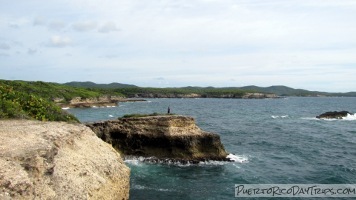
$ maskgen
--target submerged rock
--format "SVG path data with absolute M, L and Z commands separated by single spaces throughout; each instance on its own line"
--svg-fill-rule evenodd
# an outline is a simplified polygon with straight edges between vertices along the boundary
M 137 117 L 129 118 L 123 118 L 116 120 L 106 121 L 87 124 L 100 138 L 109 143 L 116 149 L 126 155 L 130 155 L 150 157 L 153 156 L 158 159 L 163 160 L 176 160 L 184 162 L 187 161 L 194 162 L 206 160 L 226 160 L 227 153 L 221 143 L 219 135 L 203 131 L 195 124 L 195 120 L 190 117 L 174 115 L 164 115 L 160 116 Z
M 346 115 L 351 114 L 350 112 L 346 111 L 335 111 L 333 112 L 326 112 L 318 116 L 315 117 L 318 118 L 333 119 L 343 119 L 341 118 L 348 116 Z
M 0 199 L 121 199 L 128 199 L 129 195 L 129 178 L 130 170 L 123 162 L 119 154 L 112 147 L 101 140 L 88 128 L 83 125 L 58 122 L 46 122 L 19 120 L 7 120 L 5 121 L 0 121 Z

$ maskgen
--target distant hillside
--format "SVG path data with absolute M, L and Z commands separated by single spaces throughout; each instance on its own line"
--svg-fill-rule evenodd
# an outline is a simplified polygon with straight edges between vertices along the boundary
M 285 86 L 274 86 L 266 87 L 250 86 L 246 86 L 244 87 L 240 87 L 240 89 L 246 90 L 250 90 L 265 93 L 273 93 L 279 96 L 330 96 L 332 95 L 324 92 L 310 91 L 302 89 L 296 89 Z
M 330 93 L 326 92 L 312 91 L 301 89 L 296 89 L 285 86 L 274 86 L 266 87 L 250 86 L 246 86 L 244 87 L 240 87 L 240 89 L 245 90 L 254 91 L 264 93 L 273 93 L 279 96 L 331 96 L 356 97 L 356 92 L 340 93 Z
M 137 88 L 137 86 L 128 84 L 116 83 L 116 82 L 108 84 L 99 84 L 92 82 L 88 81 L 86 82 L 74 82 L 74 81 L 72 82 L 64 83 L 64 85 L 73 86 L 71 87 L 89 88 L 94 88 L 107 89 L 124 88 Z

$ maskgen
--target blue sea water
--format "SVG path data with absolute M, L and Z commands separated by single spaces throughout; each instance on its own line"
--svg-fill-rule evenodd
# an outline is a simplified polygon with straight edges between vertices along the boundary
M 326 111 L 345 110 L 356 113 L 356 98 L 305 97 L 301 98 L 294 97 L 282 99 L 149 99 L 145 102 L 120 103 L 117 107 L 81 109 L 72 109 L 68 110 L 75 115 L 83 122 L 113 119 L 127 114 L 140 113 L 166 112 L 169 106 L 173 113 L 192 116 L 196 119 L 197 125 L 204 130 L 219 134 L 226 150 L 238 156 L 240 162 L 208 162 L 195 165 L 183 165 L 178 163 L 164 164 L 143 163 L 138 159 L 126 160 L 127 165 L 131 168 L 131 182 L 130 199 L 230 199 L 234 199 L 235 184 L 356 184 L 356 117 L 351 115 L 349 119 L 337 120 L 319 120 L 314 117 Z

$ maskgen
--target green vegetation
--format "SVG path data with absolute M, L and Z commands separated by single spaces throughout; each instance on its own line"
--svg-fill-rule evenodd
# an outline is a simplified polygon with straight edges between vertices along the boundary
M 206 98 L 210 98 L 221 97 L 225 95 L 230 95 L 228 96 L 239 98 L 237 97 L 241 97 L 248 91 L 235 88 L 218 88 L 208 87 L 204 88 L 200 87 L 186 87 L 182 88 L 118 88 L 113 91 L 115 91 L 119 93 L 121 93 L 128 97 L 133 97 L 136 95 L 143 96 L 151 94 L 153 97 L 168 96 L 179 96 L 194 94 L 201 95 L 201 97 Z
M 124 117 L 120 117 L 117 119 L 128 118 L 136 118 L 143 117 L 156 116 L 160 116 L 171 115 L 175 115 L 177 114 L 169 113 L 155 113 L 157 112 L 150 114 L 129 114 L 122 116 Z
M 91 88 L 106 89 L 123 88 L 129 88 L 136 87 L 138 86 L 127 84 L 117 83 L 103 84 L 99 84 L 92 82 L 86 81 L 88 82 L 72 82 L 64 83 L 64 85 L 76 87 L 85 88 Z
M 36 95 L 43 98 L 51 101 L 56 98 L 62 98 L 64 102 L 68 102 L 75 97 L 89 98 L 102 96 L 105 95 L 109 95 L 124 96 L 119 93 L 109 89 L 92 89 L 78 88 L 64 85 L 56 83 L 51 83 L 39 81 L 34 82 L 20 81 L 14 81 L 0 80 L 0 85 L 3 85 L 11 87 L 17 91 Z
M 14 118 L 21 119 L 34 119 L 42 121 L 59 121 L 78 122 L 78 120 L 73 116 L 65 112 L 59 107 L 52 102 L 35 95 L 36 94 L 27 93 L 14 90 L 14 88 L 6 85 L 0 85 L 0 119 L 10 119 Z

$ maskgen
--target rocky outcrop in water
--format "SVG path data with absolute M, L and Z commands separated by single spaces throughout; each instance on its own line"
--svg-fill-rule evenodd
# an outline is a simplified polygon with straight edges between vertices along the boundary
M 83 125 L 63 123 L 64 122 L 46 122 L 19 120 L 8 120 L 4 121 L 0 121 L 0 199 L 86 199 L 128 199 L 129 195 L 129 176 L 130 170 L 123 162 L 119 153 L 110 146 L 97 137 L 89 128 Z
M 117 120 L 106 121 L 87 124 L 100 138 L 109 143 L 116 149 L 126 155 L 130 155 L 150 157 L 153 156 L 158 159 L 164 160 L 165 159 L 179 161 L 186 161 L 197 162 L 205 160 L 226 160 L 227 154 L 220 140 L 219 135 L 203 131 L 195 124 L 195 120 L 190 117 L 174 115 L 164 115 L 160 116 L 137 117 L 129 118 L 121 118 Z
M 343 119 L 341 118 L 348 116 L 346 115 L 351 114 L 350 112 L 346 111 L 335 111 L 333 112 L 326 112 L 318 116 L 316 116 L 316 118 L 325 119 Z

